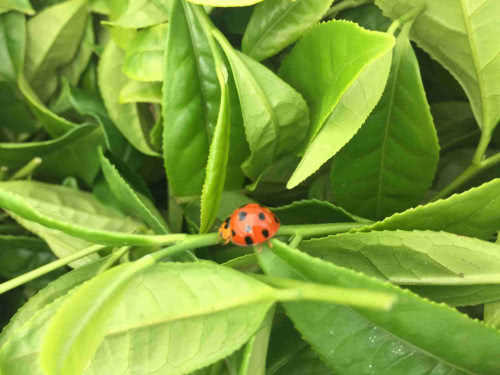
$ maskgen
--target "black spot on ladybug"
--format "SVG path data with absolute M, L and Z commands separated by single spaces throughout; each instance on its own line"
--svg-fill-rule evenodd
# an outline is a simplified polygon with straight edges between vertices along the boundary
M 245 236 L 245 238 L 244 239 L 246 244 L 248 245 L 252 245 L 253 243 L 253 239 L 249 236 Z
M 263 214 L 262 212 L 258 214 L 258 218 L 263 221 L 265 220 L 265 217 L 264 212 Z
M 269 238 L 269 233 L 267 229 L 263 229 L 262 232 L 263 236 L 267 238 L 268 236 Z
M 238 217 L 240 221 L 242 221 L 246 218 L 247 214 L 247 212 L 243 211 L 242 211 L 238 213 Z
M 231 230 L 232 236 L 236 236 L 236 232 L 233 230 L 232 231 Z
M 252 227 L 250 225 L 246 225 L 245 227 L 245 231 L 246 233 L 250 233 L 252 231 Z

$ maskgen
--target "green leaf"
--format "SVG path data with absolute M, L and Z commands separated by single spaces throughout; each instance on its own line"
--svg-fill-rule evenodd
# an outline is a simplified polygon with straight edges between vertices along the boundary
M 388 283 L 382 282 L 309 256 L 280 242 L 275 240 L 273 250 L 261 253 L 260 262 L 266 273 L 282 277 L 295 277 L 340 287 L 357 288 L 394 293 L 397 298 L 390 311 L 386 312 L 334 305 L 304 302 L 297 304 L 285 303 L 285 309 L 299 331 L 335 372 L 346 374 L 359 374 L 364 373 L 389 375 L 430 373 L 438 368 L 441 373 L 474 374 L 496 374 L 500 369 L 500 333 L 444 305 L 438 305 Z
M 3 330 L 0 335 L 0 350 L 3 349 L 4 344 L 10 340 L 23 326 L 29 324 L 31 319 L 42 309 L 53 302 L 60 297 L 66 295 L 71 289 L 94 276 L 98 271 L 104 260 L 100 260 L 89 264 L 69 272 L 55 280 L 30 299 L 21 309 L 19 309 L 10 322 Z
M 226 172 L 228 161 L 230 137 L 230 115 L 229 96 L 227 82 L 220 81 L 221 87 L 221 99 L 218 118 L 209 152 L 206 168 L 206 175 L 201 196 L 201 204 L 200 233 L 205 233 L 209 231 L 216 219 L 222 196 L 226 176 Z M 223 73 L 227 74 L 227 71 L 219 72 L 222 80 L 228 76 L 222 77 Z
M 120 173 L 114 164 L 100 151 L 100 160 L 103 173 L 111 190 L 116 197 L 124 206 L 128 208 L 128 213 L 141 219 L 153 229 L 155 233 L 160 234 L 169 233 L 169 230 L 163 218 L 156 208 L 151 200 L 139 192 L 136 192 L 120 174 Z
M 10 80 L 11 81 L 16 82 L 19 74 L 23 69 L 25 56 L 26 34 L 26 25 L 25 16 L 17 12 L 10 12 L 0 16 L 0 61 L 3 61 L 0 65 L 0 79 Z
M 142 81 L 163 81 L 163 61 L 165 45 L 165 41 L 169 24 L 165 23 L 155 26 L 140 30 L 136 33 L 127 50 L 123 66 L 123 72 L 132 79 Z
M 70 188 L 31 181 L 0 182 L 0 206 L 23 219 L 23 225 L 30 225 L 30 230 L 38 230 L 38 235 L 52 238 L 63 246 L 68 246 L 70 250 L 75 246 L 83 246 L 86 241 L 78 241 L 71 236 L 93 241 L 102 241 L 103 234 L 108 239 L 114 232 L 130 233 L 142 227 L 140 223 L 98 202 L 91 194 Z M 58 231 L 63 229 L 64 233 Z M 117 242 L 122 244 L 123 240 Z
M 366 275 L 390 281 L 395 284 L 412 285 L 453 285 L 498 284 L 500 277 L 498 270 L 500 266 L 500 246 L 489 242 L 444 232 L 420 231 L 375 231 L 366 233 L 349 233 L 336 235 L 314 240 L 302 241 L 299 248 L 311 255 L 347 268 L 362 272 Z
M 159 82 L 149 82 L 133 81 L 131 80 L 124 86 L 120 92 L 120 96 L 119 98 L 120 104 L 141 102 L 148 103 L 156 103 L 160 104 L 162 101 L 162 84 Z
M 166 5 L 173 0 L 162 0 L 158 1 L 152 0 L 137 0 L 135 1 L 129 1 L 124 12 L 116 19 L 111 22 L 107 22 L 108 24 L 125 28 L 137 29 L 151 26 L 165 22 L 169 18 L 168 9 L 169 5 Z
M 391 62 L 391 50 L 394 45 L 394 38 L 388 34 L 365 30 L 353 23 L 345 21 L 332 21 L 316 26 L 298 42 L 282 63 L 280 75 L 296 89 L 303 94 L 311 109 L 311 124 L 307 137 L 308 143 L 303 158 L 287 184 L 287 188 L 293 188 L 316 171 L 323 164 L 340 150 L 357 132 L 382 95 L 387 79 Z
M 410 0 L 375 0 L 376 5 L 383 9 L 384 15 L 394 18 L 398 17 L 423 3 L 427 5 L 426 9 L 415 20 L 412 32 L 412 39 L 416 41 L 418 45 L 449 70 L 465 90 L 480 128 L 484 131 L 490 133 L 500 120 L 500 98 L 498 87 L 500 72 L 500 3 L 494 0 L 487 0 L 475 2 L 469 2 L 464 0 L 452 2 L 443 7 L 444 4 L 426 0 L 417 4 Z
M 154 156 L 159 156 L 151 147 L 145 134 L 144 125 L 136 104 L 120 104 L 119 99 L 119 93 L 128 80 L 126 76 L 121 72 L 121 68 L 124 56 L 124 53 L 115 45 L 113 41 L 109 41 L 102 55 L 98 68 L 98 79 L 100 91 L 109 116 L 118 129 L 129 142 L 138 150 L 147 155 Z
M 381 31 L 386 31 L 391 23 L 391 19 L 384 16 L 379 8 L 378 8 L 373 4 L 367 4 L 344 10 L 337 15 L 336 18 L 348 20 L 356 23 L 362 27 L 370 30 Z
M 280 219 L 283 223 L 288 225 L 297 224 L 314 224 L 327 223 L 344 222 L 363 221 L 363 220 L 352 215 L 342 208 L 325 201 L 316 200 L 306 200 L 296 201 L 290 204 L 280 207 L 272 208 L 272 210 Z
M 241 105 L 246 137 L 250 148 L 251 154 L 241 167 L 247 176 L 254 179 L 271 163 L 290 153 L 294 152 L 303 144 L 304 134 L 309 124 L 309 112 L 306 104 L 300 95 L 268 69 L 245 55 L 233 49 L 229 43 L 220 33 L 214 35 L 224 51 L 230 63 L 236 84 Z
M 49 323 L 42 344 L 40 355 L 41 366 L 47 374 L 61 375 L 70 373 L 79 374 L 84 370 L 87 363 L 92 357 L 105 335 L 104 330 L 115 309 L 118 304 L 127 285 L 138 273 L 154 264 L 153 259 L 148 257 L 136 262 L 125 264 L 107 271 L 94 278 L 80 287 L 70 296 L 63 303 Z M 88 301 L 92 301 L 92 307 L 88 309 Z
M 382 97 L 357 134 L 333 157 L 330 175 L 332 194 L 336 203 L 354 213 L 368 218 L 379 219 L 414 206 L 421 200 L 431 184 L 437 167 L 439 152 L 438 140 L 420 76 L 417 60 L 408 38 L 411 23 L 406 23 L 398 36 L 393 53 L 391 71 Z
M 410 289 L 415 292 L 432 300 L 445 303 L 452 306 L 463 306 L 478 305 L 490 302 L 495 302 L 500 300 L 500 285 L 488 285 L 455 286 L 412 286 Z
M 8 11 L 12 10 L 30 15 L 33 15 L 35 12 L 32 7 L 29 1 L 30 0 L 0 0 L 0 9 L 4 11 Z M 10 13 L 14 13 L 16 12 L 12 12 Z
M 294 42 L 302 36 L 309 28 L 320 20 L 329 8 L 332 2 L 331 0 L 298 0 L 294 1 L 284 0 L 267 0 L 256 6 L 253 12 L 243 38 L 242 43 L 242 50 L 244 53 L 258 61 L 260 61 L 276 54 L 286 47 Z
M 500 179 L 495 179 L 489 182 L 460 194 L 456 194 L 446 199 L 409 209 L 401 213 L 397 213 L 381 221 L 360 229 L 360 231 L 383 230 L 425 230 L 444 231 L 476 238 L 487 239 L 500 228 Z
M 498 329 L 500 326 L 500 302 L 494 302 L 496 303 L 491 303 L 485 304 L 484 309 L 484 317 L 485 323 L 489 325 Z
M 60 72 L 60 76 L 67 79 L 72 85 L 77 85 L 78 82 L 81 76 L 88 65 L 93 53 L 94 43 L 95 45 L 95 37 L 93 27 L 93 19 L 89 16 L 80 45 L 73 58 L 67 65 L 63 66 Z
M 0 165 L 8 166 L 10 168 L 14 170 L 20 168 L 36 157 L 42 157 L 43 160 L 47 154 L 56 153 L 60 150 L 64 149 L 68 144 L 70 148 L 74 144 L 94 131 L 96 127 L 92 125 L 83 125 L 69 131 L 62 136 L 52 140 L 37 142 L 27 142 L 17 143 L 13 142 L 9 143 L 0 143 Z
M 236 7 L 247 6 L 255 4 L 260 2 L 264 0 L 187 0 L 190 2 L 195 4 L 199 4 L 207 6 L 218 7 Z
M 134 273 L 139 267 L 130 264 L 128 269 L 122 266 L 106 272 L 77 290 L 67 301 L 51 322 L 42 350 L 42 363 L 54 374 L 78 373 L 85 365 L 89 365 L 84 374 L 121 374 L 133 371 L 144 373 L 155 371 L 174 375 L 188 373 L 225 357 L 237 349 L 255 333 L 273 302 L 272 289 L 231 269 L 207 263 L 188 264 L 164 263 L 151 266 L 140 273 Z M 99 332 L 92 320 L 106 310 L 111 314 L 106 318 L 107 326 L 100 325 L 105 331 Z M 116 283 L 112 275 L 125 281 L 125 276 L 129 277 L 120 296 L 113 290 Z M 94 349 L 100 335 L 106 335 L 91 362 L 92 354 L 90 347 Z M 71 340 L 76 333 L 88 337 L 90 341 Z M 92 296 L 94 309 L 87 309 L 89 296 Z M 132 349 L 124 352 L 117 350 L 125 344 Z M 150 335 L 147 344 L 142 340 L 145 334 Z M 158 354 L 152 356 L 141 354 L 145 351 Z M 61 334 L 61 327 L 67 329 Z
M 23 274 L 50 262 L 56 259 L 45 242 L 37 238 L 32 237 L 8 235 L 0 235 L 0 245 L 2 250 L 0 252 L 0 277 L 4 278 L 8 280 Z M 36 289 L 40 289 L 45 286 L 47 277 L 45 278 L 40 278 L 35 281 L 30 282 L 30 284 L 36 283 Z M 65 271 L 59 270 L 56 275 L 58 276 Z M 55 274 L 49 276 L 56 276 Z
M 449 101 L 445 102 L 435 103 L 431 105 L 431 110 L 437 130 L 440 146 L 442 152 L 448 151 L 461 145 L 475 145 L 478 141 L 480 132 L 478 128 L 469 103 L 464 101 Z
M 105 107 L 96 95 L 92 95 L 81 89 L 68 85 L 69 91 L 69 99 L 72 106 L 79 114 L 90 116 L 95 119 L 102 129 L 106 146 L 113 154 L 120 157 L 130 153 L 130 146 L 122 135 L 114 125 L 109 117 Z
M 0 79 L 0 113 L 2 113 L 2 127 L 7 128 L 18 133 L 25 132 L 33 133 L 36 128 L 36 121 L 23 101 L 15 86 L 11 83 Z
M 163 89 L 164 142 L 163 148 L 165 168 L 173 196 L 189 196 L 201 194 L 205 178 L 205 168 L 208 159 L 209 147 L 217 121 L 220 100 L 220 91 L 216 75 L 212 56 L 207 39 L 198 21 L 195 17 L 190 5 L 180 0 L 173 0 L 171 11 L 172 16 L 168 26 L 167 41 L 165 55 L 165 79 Z
M 76 54 L 87 24 L 87 15 L 86 2 L 82 0 L 72 0 L 51 6 L 38 13 L 27 22 L 27 45 L 26 49 L 25 74 L 34 92 L 45 102 L 54 92 L 57 86 L 57 69 L 69 63 Z
M 59 116 L 47 108 L 33 91 L 23 74 L 21 73 L 18 80 L 18 87 L 20 91 L 26 99 L 29 107 L 35 116 L 40 122 L 42 126 L 47 132 L 47 133 L 53 137 L 59 137 L 78 126 L 78 125 Z

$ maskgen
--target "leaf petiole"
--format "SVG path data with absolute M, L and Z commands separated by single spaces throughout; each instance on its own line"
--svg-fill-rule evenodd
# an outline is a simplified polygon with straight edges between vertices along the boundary
M 397 30 L 404 24 L 408 22 L 411 22 L 426 9 L 426 4 L 424 3 L 419 6 L 414 8 L 400 17 L 394 20 L 390 26 L 387 31 L 387 33 L 394 35 Z

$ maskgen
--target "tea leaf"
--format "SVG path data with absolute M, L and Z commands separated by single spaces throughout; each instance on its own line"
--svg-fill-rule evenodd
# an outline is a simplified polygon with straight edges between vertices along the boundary
M 250 57 L 258 61 L 260 61 L 274 55 L 298 39 L 313 25 L 321 19 L 331 5 L 332 0 L 322 0 L 318 1 L 310 0 L 298 0 L 294 1 L 284 0 L 268 0 L 261 3 L 255 7 L 242 40 L 242 51 Z
M 448 69 L 464 88 L 470 101 L 476 120 L 483 131 L 490 133 L 500 120 L 500 92 L 498 88 L 500 84 L 500 27 L 500 3 L 494 0 L 487 0 L 475 2 L 460 1 L 444 4 L 426 0 L 417 4 L 409 0 L 375 0 L 376 5 L 380 7 L 386 16 L 396 18 L 425 2 L 427 6 L 423 13 L 416 17 L 412 31 L 412 39 L 435 59 Z
M 165 22 L 169 17 L 167 4 L 173 0 L 162 0 L 158 1 L 152 0 L 137 0 L 135 1 L 128 2 L 124 11 L 118 18 L 108 23 L 111 25 L 127 28 L 135 29 L 148 27 Z
M 4 11 L 8 11 L 12 10 L 25 13 L 29 15 L 33 15 L 35 13 L 29 1 L 30 0 L 0 0 L 0 9 Z M 10 13 L 14 13 L 16 12 L 12 12 Z
M 26 34 L 26 25 L 25 16 L 16 12 L 10 12 L 0 16 L 0 61 L 3 61 L 0 65 L 0 79 L 10 80 L 11 81 L 16 82 L 19 74 L 23 69 L 25 56 Z
M 391 70 L 388 81 L 381 99 L 360 130 L 333 158 L 330 177 L 332 192 L 336 203 L 350 211 L 361 216 L 376 219 L 382 218 L 415 205 L 421 200 L 431 184 L 437 167 L 439 148 L 436 133 L 422 83 L 416 58 L 408 38 L 411 22 L 404 26 L 397 39 L 393 54 Z
M 323 164 L 340 150 L 357 132 L 380 98 L 386 83 L 391 61 L 391 50 L 394 44 L 394 38 L 388 34 L 365 30 L 353 23 L 342 21 L 332 21 L 316 26 L 298 42 L 283 62 L 280 72 L 281 76 L 303 95 L 311 109 L 311 123 L 307 138 L 308 143 L 303 158 L 287 184 L 287 188 L 293 188 L 313 173 Z
M 149 103 L 156 103 L 161 104 L 162 100 L 162 84 L 159 82 L 149 82 L 133 81 L 129 81 L 121 90 L 119 99 L 121 104 L 130 103 L 140 102 Z

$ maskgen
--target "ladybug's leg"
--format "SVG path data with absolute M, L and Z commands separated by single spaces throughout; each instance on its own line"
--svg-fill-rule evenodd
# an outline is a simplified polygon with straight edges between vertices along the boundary
M 255 245 L 254 248 L 257 253 L 261 253 L 263 249 L 263 246 L 259 244 L 260 245 Z
M 225 240 L 224 245 L 226 245 L 230 242 L 230 238 L 229 238 Z
M 269 248 L 273 248 L 273 245 L 271 241 L 269 240 L 268 239 L 267 244 Z

